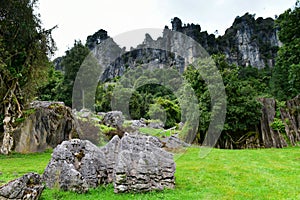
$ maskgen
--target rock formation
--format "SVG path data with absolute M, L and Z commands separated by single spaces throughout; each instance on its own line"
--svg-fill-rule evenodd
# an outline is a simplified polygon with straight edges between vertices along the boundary
M 175 179 L 174 175 L 175 171 L 175 165 L 172 154 L 165 151 L 161 148 L 162 146 L 161 142 L 157 138 L 149 136 L 144 136 L 136 135 L 134 136 L 126 136 L 121 139 L 119 146 L 119 151 L 115 166 L 114 173 L 114 188 L 116 193 L 132 191 L 137 192 L 141 192 L 155 190 L 161 190 L 165 188 L 174 188 L 175 184 Z
M 52 188 L 57 187 L 64 190 L 69 190 L 74 191 L 79 193 L 83 193 L 87 192 L 89 187 L 97 187 L 99 184 L 107 182 L 106 161 L 104 154 L 99 148 L 87 140 L 74 139 L 70 141 L 64 141 L 54 149 L 51 160 L 45 170 L 42 177 L 46 184 L 47 188 Z
M 33 173 L 29 173 L 22 176 L 22 177 L 12 181 L 0 187 L 0 199 L 3 200 L 35 200 L 39 199 L 40 195 L 41 195 L 44 188 L 43 184 L 41 182 L 41 178 L 39 174 Z
M 181 32 L 189 36 L 201 44 L 210 54 L 219 53 L 224 53 L 226 56 L 229 63 L 233 63 L 242 66 L 246 66 L 250 65 L 259 69 L 266 67 L 266 66 L 273 67 L 275 63 L 274 57 L 276 57 L 278 48 L 280 45 L 277 35 L 277 31 L 274 25 L 274 20 L 271 18 L 264 19 L 260 17 L 255 20 L 255 15 L 247 13 L 241 17 L 236 17 L 232 26 L 226 30 L 225 34 L 216 38 L 214 34 L 209 34 L 205 31 L 202 33 L 200 25 L 191 24 L 183 25 L 180 19 L 176 17 L 172 20 L 172 30 Z
M 285 126 L 285 130 L 287 137 L 288 142 L 292 145 L 294 146 L 295 145 L 300 141 L 300 95 L 299 95 L 294 98 L 286 102 L 286 106 L 285 107 L 280 109 L 281 116 L 281 120 L 282 120 Z
M 247 13 L 241 17 L 236 17 L 231 27 L 226 30 L 225 34 L 216 38 L 216 35 L 207 33 L 207 31 L 201 31 L 200 25 L 196 24 L 183 24 L 181 20 L 176 17 L 172 19 L 172 30 L 166 26 L 163 32 L 163 36 L 158 38 L 157 40 L 153 40 L 149 34 L 146 35 L 143 43 L 127 52 L 119 47 L 107 34 L 105 30 L 100 30 L 87 38 L 87 44 L 99 61 L 105 64 L 105 69 L 101 78 L 102 81 L 106 81 L 118 76 L 122 76 L 127 69 L 132 69 L 138 66 L 148 65 L 159 68 L 163 67 L 175 67 L 179 72 L 183 72 L 185 66 L 190 63 L 197 53 L 195 50 L 195 45 L 188 42 L 180 35 L 176 35 L 176 40 L 172 40 L 170 36 L 170 31 L 176 31 L 188 36 L 201 45 L 210 55 L 220 53 L 225 54 L 228 62 L 236 64 L 240 66 L 246 66 L 250 65 L 259 69 L 274 66 L 278 48 L 281 45 L 277 35 L 277 30 L 274 24 L 274 20 L 270 18 L 263 19 L 262 17 L 255 19 L 255 15 Z M 186 60 L 178 55 L 178 49 L 184 49 L 184 57 L 189 59 Z M 178 46 L 178 42 L 185 45 Z M 161 47 L 167 47 L 163 50 Z
M 162 139 L 163 144 L 164 142 L 164 147 L 171 150 L 180 149 L 178 148 L 187 147 L 191 145 L 187 143 L 186 143 L 178 138 L 178 137 L 172 135 L 172 136 L 164 138 L 165 139 Z
M 60 145 L 55 148 L 51 159 L 42 177 L 45 182 L 47 187 L 51 188 L 56 187 L 66 190 L 72 190 L 81 193 L 86 192 L 88 188 L 95 187 L 99 185 L 113 182 L 116 193 L 131 191 L 137 192 L 141 192 L 153 190 L 160 190 L 164 188 L 174 188 L 175 184 L 175 165 L 172 154 L 167 152 L 162 149 L 162 143 L 154 137 L 139 135 L 126 135 L 120 139 L 117 135 L 105 146 L 100 149 L 87 140 L 74 139 L 70 141 L 65 141 Z
M 261 124 L 261 138 L 262 146 L 267 148 L 274 147 L 279 148 L 286 147 L 288 142 L 284 139 L 283 134 L 278 131 L 272 130 L 274 129 L 270 126 L 273 122 L 276 115 L 276 104 L 275 99 L 269 98 L 263 98 L 259 100 L 261 101 L 263 105 L 262 112 L 262 116 L 260 124 Z
M 39 152 L 44 151 L 49 148 L 54 148 L 64 140 L 68 140 L 72 138 L 78 138 L 81 132 L 79 128 L 78 123 L 76 119 L 72 113 L 71 109 L 67 107 L 61 102 L 50 102 L 36 101 L 31 104 L 30 110 L 31 114 L 25 118 L 25 119 L 18 127 L 14 133 L 15 147 L 14 151 L 24 153 L 35 152 Z
M 121 129 L 124 122 L 125 118 L 122 113 L 123 112 L 117 111 L 109 111 L 111 112 L 107 112 L 104 116 L 104 119 L 103 117 L 102 123 L 108 126 L 113 127 L 119 129 Z

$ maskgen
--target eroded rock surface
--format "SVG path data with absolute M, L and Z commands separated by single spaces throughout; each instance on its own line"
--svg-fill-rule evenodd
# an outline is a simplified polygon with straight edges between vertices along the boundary
M 280 108 L 281 118 L 285 125 L 285 131 L 288 139 L 291 145 L 295 146 L 300 140 L 300 95 L 299 95 L 292 99 L 287 101 L 286 104 L 285 108 Z
M 52 188 L 57 187 L 64 190 L 69 190 L 74 191 L 79 193 L 83 193 L 87 192 L 89 187 L 97 187 L 99 184 L 107 182 L 107 178 L 106 161 L 104 153 L 96 146 L 87 140 L 73 139 L 69 141 L 65 141 L 54 149 L 51 160 L 46 168 L 42 177 L 45 182 L 47 187 Z
M 70 190 L 82 193 L 86 192 L 90 188 L 94 188 L 101 184 L 114 183 L 116 193 L 132 191 L 137 192 L 141 192 L 153 190 L 161 190 L 165 188 L 174 188 L 175 184 L 175 164 L 172 154 L 165 151 L 162 147 L 162 143 L 156 138 L 151 136 L 135 135 L 130 135 L 126 134 L 121 140 L 118 136 L 114 136 L 110 142 L 106 146 L 99 148 L 86 140 L 73 139 L 69 141 L 65 141 L 54 149 L 51 160 L 48 165 L 43 175 L 43 179 L 46 183 L 47 187 L 52 188 L 57 187 L 66 190 Z
M 169 149 L 176 149 L 184 147 L 187 147 L 191 145 L 179 139 L 179 138 L 175 136 L 171 136 L 169 137 L 168 137 L 164 139 L 161 140 L 165 143 L 164 146 Z
M 125 119 L 121 111 L 109 111 L 111 112 L 107 112 L 104 116 L 103 123 L 108 126 L 115 127 L 113 128 L 121 129 Z
M 284 139 L 283 134 L 278 131 L 273 130 L 271 126 L 276 116 L 276 103 L 275 99 L 269 98 L 263 98 L 259 100 L 262 102 L 263 106 L 262 110 L 261 127 L 261 135 L 263 146 L 268 148 L 273 147 L 280 148 L 288 146 L 287 141 Z
M 44 187 L 41 182 L 41 178 L 39 174 L 33 173 L 28 173 L 23 176 L 4 185 L 0 187 L 0 199 L 3 200 L 34 200 L 39 199 L 39 198 L 41 194 L 44 189 Z
M 169 153 L 162 149 L 162 144 L 157 138 L 148 136 L 133 135 L 123 137 L 120 142 L 119 152 L 114 171 L 114 190 L 116 193 L 132 191 L 139 192 L 154 190 L 161 190 L 165 188 L 174 188 L 175 184 L 175 179 L 174 175 L 175 171 L 175 165 L 172 154 Z
M 25 121 L 21 123 L 14 133 L 15 147 L 15 151 L 22 153 L 36 152 L 40 152 L 44 151 L 49 148 L 54 148 L 63 141 L 78 137 L 81 133 L 78 123 L 70 108 L 65 106 L 63 102 L 34 101 L 36 102 L 31 103 L 31 107 L 29 111 L 32 113 L 29 116 L 25 118 Z

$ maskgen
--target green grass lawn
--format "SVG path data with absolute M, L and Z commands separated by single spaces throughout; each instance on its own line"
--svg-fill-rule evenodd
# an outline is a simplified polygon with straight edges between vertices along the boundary
M 300 147 L 293 148 L 277 149 L 233 150 L 225 150 L 213 149 L 209 155 L 204 158 L 199 158 L 199 148 L 189 148 L 185 154 L 175 156 L 176 164 L 176 189 L 172 190 L 166 190 L 162 192 L 154 192 L 142 194 L 113 194 L 113 185 L 104 186 L 91 190 L 86 194 L 77 194 L 69 192 L 63 192 L 55 190 L 46 190 L 43 192 L 42 199 L 110 199 L 118 200 L 129 199 L 194 199 L 272 199 L 300 199 Z M 32 154 L 26 155 L 14 154 L 8 157 L 4 156 L 0 156 L 0 172 L 2 172 L 0 179 L 3 183 L 20 176 L 25 173 L 32 171 L 42 173 L 50 158 L 50 152 L 46 153 Z
M 142 134 L 154 136 L 160 138 L 164 137 L 171 136 L 171 132 L 173 131 L 170 130 L 158 129 L 146 127 L 142 127 L 140 128 L 139 129 L 139 130 Z

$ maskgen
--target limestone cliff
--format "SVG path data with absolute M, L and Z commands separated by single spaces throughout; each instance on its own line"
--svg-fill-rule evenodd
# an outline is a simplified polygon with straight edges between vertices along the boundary
M 183 26 L 180 19 L 176 17 L 172 20 L 172 30 L 184 33 L 191 37 L 201 44 L 210 54 L 219 53 L 224 53 L 230 63 L 236 64 L 240 66 L 246 66 L 250 65 L 260 69 L 267 66 L 272 67 L 274 66 L 276 54 L 280 44 L 277 35 L 277 31 L 274 24 L 274 20 L 271 18 L 264 19 L 260 17 L 256 19 L 254 15 L 246 13 L 243 17 L 236 17 L 231 27 L 227 29 L 224 35 L 216 38 L 214 34 L 209 34 L 205 31 L 202 33 L 200 25 L 188 24 Z
M 256 19 L 254 15 L 246 13 L 244 16 L 235 18 L 232 26 L 226 30 L 225 35 L 217 37 L 213 34 L 209 34 L 205 31 L 201 31 L 200 25 L 196 24 L 183 24 L 181 20 L 176 17 L 172 19 L 172 30 L 165 26 L 162 37 L 154 41 L 148 33 L 146 35 L 143 43 L 127 52 L 121 48 L 108 36 L 106 31 L 102 29 L 92 35 L 88 36 L 86 45 L 91 49 L 98 59 L 105 59 L 105 70 L 101 78 L 103 81 L 112 79 L 118 76 L 122 76 L 126 70 L 139 66 L 148 65 L 160 67 L 164 66 L 175 67 L 182 72 L 186 64 L 190 63 L 195 53 L 190 50 L 195 48 L 195 45 L 187 42 L 184 56 L 189 60 L 183 60 L 183 57 L 175 56 L 180 44 L 185 43 L 183 37 L 179 35 L 176 40 L 170 40 L 170 31 L 174 31 L 182 33 L 190 37 L 201 45 L 210 55 L 218 53 L 225 54 L 228 62 L 236 64 L 240 66 L 246 66 L 250 65 L 259 69 L 267 67 L 273 67 L 275 63 L 275 59 L 280 43 L 277 36 L 277 31 L 272 18 L 268 18 L 264 19 L 260 17 Z M 165 46 L 167 47 L 164 51 L 159 47 Z M 98 44 L 102 44 L 100 48 Z

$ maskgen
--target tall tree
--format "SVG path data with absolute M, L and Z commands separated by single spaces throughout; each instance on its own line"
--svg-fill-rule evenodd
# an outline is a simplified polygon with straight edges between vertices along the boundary
M 0 7 L 0 82 L 1 86 L 0 95 L 0 113 L 3 120 L 3 140 L 1 149 L 1 153 L 8 154 L 12 148 L 13 142 L 12 133 L 14 130 L 14 123 L 16 119 L 21 117 L 23 113 L 22 111 L 31 98 L 35 95 L 36 89 L 49 65 L 47 54 L 54 52 L 54 42 L 51 36 L 52 29 L 48 30 L 43 29 L 38 14 L 35 14 L 34 10 L 37 4 L 37 0 L 1 0 Z
M 279 16 L 276 22 L 278 26 L 279 30 L 279 38 L 283 45 L 278 51 L 278 55 L 276 59 L 276 64 L 273 71 L 273 75 L 271 81 L 272 91 L 276 98 L 283 100 L 287 99 L 292 98 L 300 93 L 300 1 L 298 0 L 295 5 L 294 9 L 289 9 Z
M 75 41 L 74 45 L 71 49 L 66 51 L 66 55 L 63 58 L 61 64 L 63 67 L 65 72 L 64 75 L 63 85 L 60 92 L 58 99 L 65 102 L 66 105 L 71 106 L 72 104 L 72 94 L 75 78 L 76 80 L 77 73 L 83 63 L 83 62 L 88 55 L 90 51 L 87 47 L 83 45 L 81 41 Z

